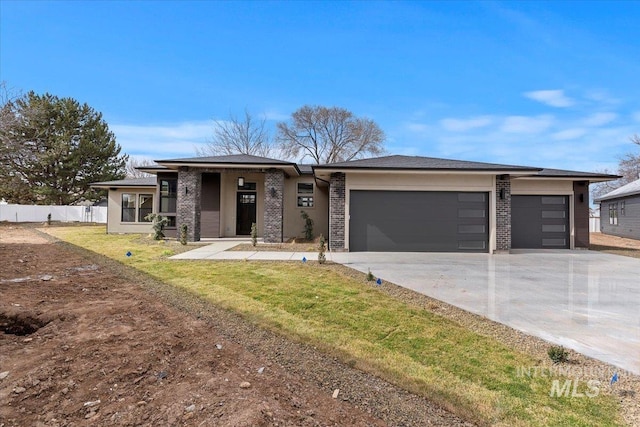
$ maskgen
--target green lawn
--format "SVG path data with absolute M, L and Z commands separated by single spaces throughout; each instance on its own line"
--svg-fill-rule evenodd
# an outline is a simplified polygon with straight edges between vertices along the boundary
M 618 405 L 613 397 L 601 395 L 593 398 L 550 397 L 552 378 L 517 376 L 517 368 L 539 366 L 540 362 L 527 355 L 508 348 L 495 340 L 476 334 L 453 322 L 429 311 L 412 307 L 380 292 L 375 287 L 342 274 L 338 268 L 310 263 L 176 261 L 165 258 L 171 253 L 171 246 L 146 240 L 137 235 L 105 235 L 105 227 L 85 227 L 49 228 L 47 232 L 63 240 L 114 259 L 174 286 L 185 289 L 212 303 L 241 313 L 260 326 L 275 330 L 296 340 L 310 343 L 362 369 L 375 373 L 389 381 L 437 402 L 462 417 L 483 425 L 528 426 L 606 426 L 621 425 Z M 583 383 L 579 391 L 587 391 Z M 124 256 L 130 250 L 132 257 Z

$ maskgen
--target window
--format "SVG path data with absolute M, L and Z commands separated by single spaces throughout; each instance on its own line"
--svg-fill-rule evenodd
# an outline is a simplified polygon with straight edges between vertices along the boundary
M 313 197 L 314 189 L 314 183 L 297 183 L 297 207 L 305 207 L 310 208 L 314 206 L 314 195 Z
M 121 222 L 136 222 L 135 214 L 136 216 L 136 194 L 124 193 L 122 195 L 122 207 Z
M 625 216 L 625 201 L 621 201 L 621 206 L 620 210 L 621 212 L 621 216 Z
M 162 179 L 160 182 L 160 202 L 159 211 L 162 213 L 176 213 L 177 187 L 177 179 Z
M 609 221 L 610 225 L 618 225 L 618 220 L 617 203 L 610 203 L 609 206 Z
M 139 194 L 138 222 L 150 222 L 147 218 L 146 220 L 147 215 L 151 214 L 153 210 L 153 196 L 150 194 Z
M 121 222 L 150 222 L 144 218 L 149 214 L 153 212 L 153 195 L 149 194 L 122 193 L 122 205 Z

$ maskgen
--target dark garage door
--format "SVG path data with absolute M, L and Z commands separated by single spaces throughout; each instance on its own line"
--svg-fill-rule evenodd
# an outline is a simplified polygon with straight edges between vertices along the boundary
M 521 195 L 512 197 L 512 248 L 516 249 L 521 248 L 534 249 L 538 248 L 545 249 L 566 249 L 570 248 L 569 231 L 569 196 L 540 196 Z
M 488 192 L 429 192 L 407 191 L 350 191 L 350 221 L 349 250 L 354 251 L 427 252 L 488 252 Z

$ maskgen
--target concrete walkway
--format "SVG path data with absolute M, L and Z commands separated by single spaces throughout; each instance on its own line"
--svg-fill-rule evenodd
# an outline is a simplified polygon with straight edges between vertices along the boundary
M 635 373 L 640 373 L 640 259 L 631 258 L 589 251 L 520 251 L 506 255 L 425 253 L 381 253 L 367 252 L 345 253 L 326 253 L 327 260 L 338 262 L 365 273 L 370 270 L 375 276 L 480 315 Z M 171 259 L 252 260 L 317 260 L 317 253 L 300 252 L 226 251 L 241 242 L 221 241 L 171 257 Z
M 247 243 L 242 241 L 217 241 L 208 245 L 170 257 L 170 259 L 188 259 L 229 260 L 258 260 L 301 261 L 305 258 L 308 260 L 317 260 L 318 252 L 300 252 L 258 251 L 230 251 L 228 250 L 242 243 Z M 327 251 L 326 259 L 331 261 L 331 255 Z

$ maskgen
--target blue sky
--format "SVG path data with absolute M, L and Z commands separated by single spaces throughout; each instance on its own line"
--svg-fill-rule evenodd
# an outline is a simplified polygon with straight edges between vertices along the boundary
M 628 138 L 640 130 L 640 2 L 452 2 L 228 2 L 0 1 L 0 79 L 16 89 L 74 97 L 102 112 L 126 154 L 153 159 L 194 156 L 196 147 L 211 139 L 213 122 L 242 114 L 245 108 L 256 116 L 265 116 L 272 127 L 303 105 L 341 106 L 376 121 L 387 134 L 386 148 L 389 153 L 428 156 L 582 170 L 616 170 L 619 156 L 640 150 Z

